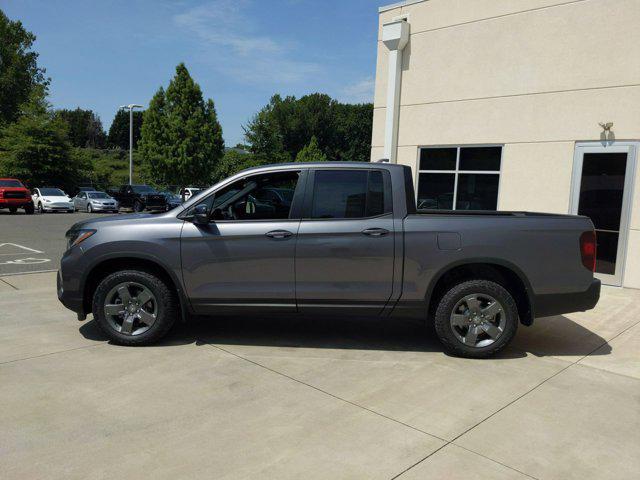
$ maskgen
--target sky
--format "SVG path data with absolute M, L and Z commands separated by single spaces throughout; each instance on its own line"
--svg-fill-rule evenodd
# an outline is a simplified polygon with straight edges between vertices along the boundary
M 0 0 L 0 7 L 10 19 L 21 21 L 37 38 L 34 48 L 40 55 L 39 64 L 52 79 L 49 100 L 54 108 L 84 108 L 96 111 L 107 130 L 119 105 L 131 103 L 146 105 L 160 86 L 167 86 L 178 63 L 184 62 L 206 97 L 214 100 L 227 147 L 243 141 L 243 127 L 274 93 L 299 96 L 314 92 L 324 92 L 341 101 L 355 103 L 372 101 L 375 69 L 378 7 L 394 1 L 390 0 L 210 0 L 198 1 L 176 0 Z

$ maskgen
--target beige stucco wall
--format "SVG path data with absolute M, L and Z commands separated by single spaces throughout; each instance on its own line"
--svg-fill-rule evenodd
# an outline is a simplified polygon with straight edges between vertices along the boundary
M 398 144 L 398 162 L 416 168 L 419 145 L 504 144 L 498 208 L 568 213 L 575 142 L 600 141 L 601 129 L 597 122 L 614 122 L 614 135 L 617 140 L 640 141 L 640 0 L 426 0 L 381 12 L 380 25 L 400 15 L 407 15 L 411 28 L 410 41 L 404 52 Z M 371 159 L 381 158 L 383 144 L 387 70 L 387 50 L 379 40 Z M 640 187 L 635 186 L 624 284 L 640 289 Z M 640 164 L 635 181 L 640 184 Z

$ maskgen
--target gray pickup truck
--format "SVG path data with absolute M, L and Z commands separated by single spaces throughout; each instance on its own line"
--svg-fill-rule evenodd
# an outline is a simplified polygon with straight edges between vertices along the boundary
M 590 309 L 599 301 L 600 281 L 594 278 L 595 236 L 592 222 L 587 217 L 535 213 L 460 211 L 417 211 L 411 171 L 405 166 L 370 163 L 277 164 L 246 170 L 218 184 L 175 209 L 160 215 L 132 215 L 92 219 L 75 224 L 67 233 L 68 245 L 58 276 L 58 298 L 83 321 L 89 312 L 112 341 L 130 346 L 155 342 L 166 334 L 177 319 L 187 320 L 191 315 L 243 315 L 356 316 L 417 319 L 433 327 L 447 351 L 466 357 L 488 357 L 509 344 L 519 324 L 532 325 L 534 318 Z

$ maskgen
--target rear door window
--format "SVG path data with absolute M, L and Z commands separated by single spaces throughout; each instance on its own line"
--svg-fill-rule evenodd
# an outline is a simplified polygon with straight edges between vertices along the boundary
M 390 184 L 385 180 L 386 172 L 375 170 L 317 170 L 315 176 L 310 216 L 314 219 L 340 219 L 373 217 L 392 212 L 390 190 Z

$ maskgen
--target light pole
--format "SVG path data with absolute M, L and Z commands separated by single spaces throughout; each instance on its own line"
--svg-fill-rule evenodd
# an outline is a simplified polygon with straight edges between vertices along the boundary
M 143 105 L 132 104 L 120 106 L 120 109 L 129 109 L 130 117 L 130 139 L 129 158 L 130 162 L 129 169 L 129 184 L 132 185 L 133 167 L 133 157 L 132 159 L 133 151 L 133 108 L 143 108 Z

